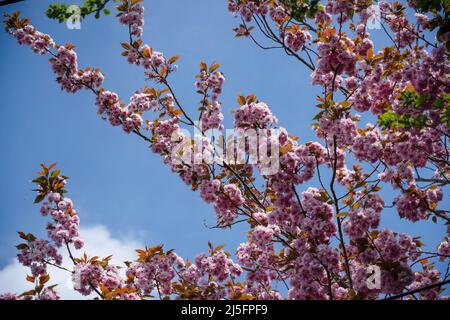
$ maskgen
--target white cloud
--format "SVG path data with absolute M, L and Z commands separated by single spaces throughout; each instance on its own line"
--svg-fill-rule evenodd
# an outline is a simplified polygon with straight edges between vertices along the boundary
M 80 231 L 82 236 L 85 241 L 85 247 L 81 250 L 72 252 L 76 256 L 80 256 L 85 252 L 90 256 L 95 256 L 104 257 L 113 254 L 112 263 L 123 266 L 123 261 L 130 260 L 134 260 L 136 256 L 135 249 L 143 247 L 138 240 L 127 238 L 114 238 L 106 227 L 102 225 L 95 225 L 97 226 L 82 227 Z M 29 275 L 29 269 L 22 266 L 16 260 L 12 260 L 11 263 L 0 270 L 0 293 L 10 292 L 19 293 L 32 289 L 32 284 L 24 280 L 28 272 Z M 85 297 L 73 290 L 73 286 L 70 273 L 51 266 L 47 266 L 51 277 L 49 284 L 58 284 L 57 289 L 62 299 L 85 299 Z M 68 255 L 62 248 L 61 251 L 63 258 L 63 265 L 70 269 L 71 265 Z

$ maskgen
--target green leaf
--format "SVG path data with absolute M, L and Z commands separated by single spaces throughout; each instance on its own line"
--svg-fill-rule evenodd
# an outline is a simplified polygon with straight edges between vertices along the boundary
M 46 184 L 47 182 L 47 178 L 45 176 L 41 176 L 31 181 L 34 183 L 41 184 Z
M 24 292 L 20 295 L 23 296 L 32 296 L 36 294 L 36 291 L 34 290 L 31 290 Z
M 40 203 L 43 199 L 44 201 L 45 195 L 46 194 L 40 194 L 42 195 L 38 195 L 35 199 L 34 202 L 35 204 Z

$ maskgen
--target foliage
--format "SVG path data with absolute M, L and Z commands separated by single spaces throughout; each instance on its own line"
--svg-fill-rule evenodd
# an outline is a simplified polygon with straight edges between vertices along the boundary
M 445 43 L 448 52 L 450 49 L 450 40 L 444 35 L 450 32 L 450 0 L 417 0 L 417 6 L 418 10 L 424 13 L 431 13 L 434 17 L 429 21 L 428 28 L 429 30 L 433 30 L 437 29 L 437 39 Z
M 96 19 L 100 19 L 102 12 L 104 15 L 108 15 L 112 12 L 107 7 L 108 3 L 112 0 L 85 0 L 82 5 L 76 5 L 79 9 L 80 17 L 82 19 L 86 18 L 89 15 L 93 14 Z M 73 16 L 74 12 L 68 9 L 72 6 L 64 3 L 59 3 L 58 2 L 49 5 L 46 12 L 47 17 L 51 19 L 56 20 L 60 23 L 67 21 L 71 17 Z M 116 2 L 116 0 L 113 1 Z

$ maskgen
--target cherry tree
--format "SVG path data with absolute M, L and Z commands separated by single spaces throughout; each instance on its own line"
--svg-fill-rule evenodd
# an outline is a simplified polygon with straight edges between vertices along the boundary
M 49 218 L 47 239 L 37 239 L 33 234 L 20 232 L 18 261 L 31 270 L 26 279 L 34 286 L 28 292 L 2 294 L 1 299 L 58 299 L 57 286 L 51 285 L 50 268 L 61 268 L 72 275 L 75 290 L 84 295 L 95 294 L 97 299 L 319 299 L 448 299 L 443 293 L 445 284 L 450 283 L 450 211 L 442 207 L 446 185 L 450 182 L 449 147 L 449 55 L 448 8 L 443 0 L 433 7 L 425 1 L 400 2 L 363 0 L 296 1 L 292 0 L 228 0 L 228 9 L 239 23 L 234 30 L 237 37 L 246 37 L 264 50 L 280 50 L 303 65 L 304 70 L 311 73 L 312 84 L 322 89 L 316 105 L 318 112 L 312 125 L 318 141 L 304 142 L 280 126 L 271 108 L 254 94 L 237 97 L 237 107 L 234 113 L 234 131 L 243 138 L 239 142 L 216 134 L 224 128 L 220 97 L 225 79 L 218 64 L 208 65 L 201 61 L 193 90 L 201 99 L 197 114 L 188 114 L 169 78 L 177 69 L 178 56 L 168 57 L 142 41 L 144 8 L 140 0 L 122 0 L 118 8 L 118 20 L 124 27 L 123 57 L 131 64 L 141 68 L 152 85 L 140 88 L 125 102 L 115 92 L 102 87 L 104 76 L 98 68 L 80 68 L 73 44 L 58 45 L 50 36 L 39 31 L 17 12 L 5 15 L 6 31 L 20 43 L 49 58 L 52 70 L 62 89 L 70 93 L 87 90 L 94 94 L 97 113 L 102 119 L 149 144 L 155 154 L 207 203 L 211 204 L 219 228 L 231 228 L 236 224 L 246 224 L 248 237 L 232 254 L 208 243 L 207 252 L 198 254 L 192 263 L 160 245 L 137 249 L 136 261 L 124 262 L 125 272 L 111 262 L 111 258 L 74 254 L 84 246 L 76 205 L 67 196 L 67 178 L 54 165 L 42 165 L 38 177 L 34 181 L 41 215 Z M 404 234 L 379 225 L 385 210 L 395 210 L 400 218 L 410 222 L 423 221 L 448 227 L 440 243 L 422 243 L 420 235 Z M 370 28 L 375 22 L 391 41 L 377 52 L 370 37 Z M 394 203 L 387 203 L 380 192 L 384 188 L 393 188 L 396 193 Z M 359 114 L 368 114 L 376 124 L 363 123 Z M 67 251 L 71 261 L 62 261 L 61 250 Z M 443 274 L 437 269 L 437 262 L 448 267 Z M 190 137 L 187 128 L 196 129 L 197 135 Z M 277 162 L 276 170 L 270 167 L 274 158 Z

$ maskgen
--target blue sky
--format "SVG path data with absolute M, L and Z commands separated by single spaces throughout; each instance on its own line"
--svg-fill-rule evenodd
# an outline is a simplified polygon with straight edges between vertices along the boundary
M 207 229 L 204 224 L 215 225 L 215 215 L 211 207 L 206 204 L 163 164 L 159 156 L 152 154 L 145 143 L 134 136 L 124 134 L 121 129 L 112 127 L 97 116 L 92 93 L 83 91 L 74 95 L 62 92 L 55 81 L 47 59 L 18 44 L 2 30 L 0 37 L 1 102 L 0 135 L 0 268 L 9 263 L 16 253 L 14 246 L 18 240 L 15 231 L 22 230 L 44 235 L 45 220 L 39 214 L 37 205 L 33 205 L 34 196 L 31 181 L 41 162 L 49 163 L 56 162 L 70 178 L 68 188 L 84 226 L 104 225 L 117 238 L 130 238 L 149 245 L 164 243 L 167 248 L 174 248 L 181 256 L 193 258 L 196 253 L 206 250 L 208 240 L 218 245 L 226 242 L 228 250 L 232 252 L 245 238 L 243 225 L 229 230 Z M 299 136 L 302 143 L 315 139 L 309 123 L 318 110 L 314 106 L 318 88 L 311 86 L 309 72 L 306 68 L 280 51 L 262 51 L 248 39 L 235 39 L 232 30 L 239 22 L 227 10 L 225 0 L 178 0 L 146 1 L 144 41 L 167 56 L 180 54 L 179 69 L 171 79 L 177 95 L 189 113 L 195 114 L 200 99 L 193 85 L 200 61 L 218 62 L 227 79 L 222 98 L 227 127 L 231 126 L 231 110 L 237 107 L 236 96 L 253 93 L 270 105 L 280 124 L 292 134 Z M 68 30 L 65 25 L 47 19 L 44 14 L 46 7 L 54 1 L 40 0 L 15 4 L 2 9 L 10 12 L 19 9 L 40 31 L 51 34 L 59 44 L 70 42 L 76 45 L 80 67 L 99 67 L 106 76 L 104 87 L 118 93 L 125 103 L 131 94 L 146 83 L 141 68 L 129 65 L 121 55 L 120 43 L 127 40 L 126 28 L 120 25 L 113 15 L 97 20 L 90 17 L 83 21 L 81 30 Z M 439 243 L 445 228 L 431 224 L 400 222 L 395 211 L 387 209 L 383 214 L 383 223 L 397 230 L 410 230 L 413 235 L 424 234 L 425 240 L 435 245 Z M 372 34 L 378 46 L 387 43 L 381 30 L 374 30 Z M 441 205 L 448 206 L 448 196 Z M 389 198 L 393 198 L 389 191 L 384 193 Z M 319 186 L 313 182 L 305 186 Z

